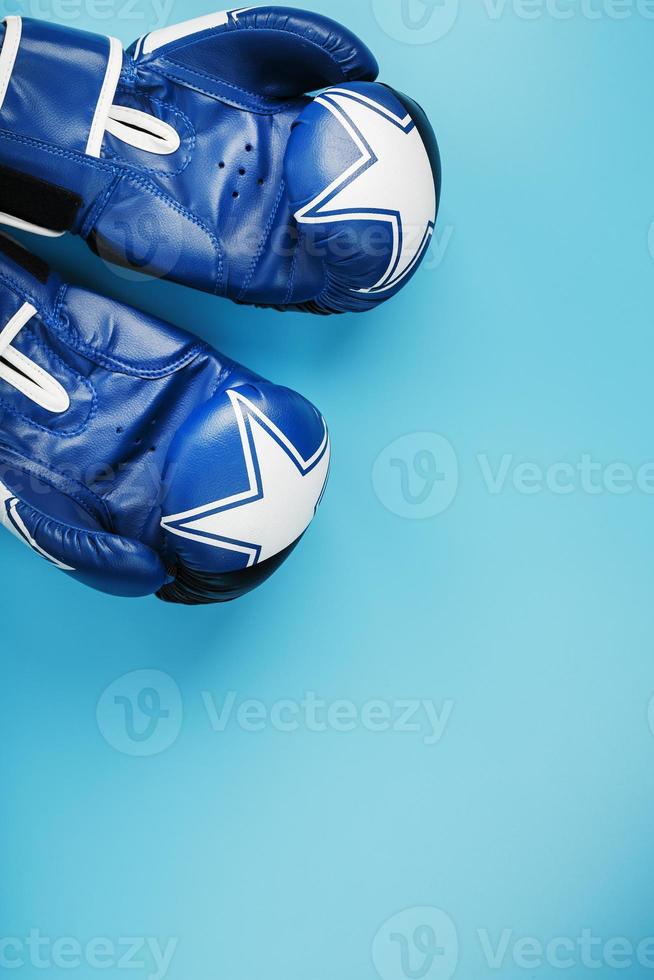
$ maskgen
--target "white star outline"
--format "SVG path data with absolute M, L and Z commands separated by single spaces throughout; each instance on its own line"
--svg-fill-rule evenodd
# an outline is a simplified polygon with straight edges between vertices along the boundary
M 432 166 L 424 143 L 411 115 L 399 116 L 383 105 L 357 91 L 333 88 L 319 95 L 315 101 L 332 113 L 354 142 L 360 152 L 360 157 L 310 202 L 294 214 L 297 223 L 318 224 L 327 222 L 376 220 L 390 223 L 393 231 L 393 248 L 388 266 L 380 279 L 372 286 L 352 291 L 363 293 L 385 292 L 398 286 L 400 282 L 412 273 L 424 255 L 435 229 L 437 203 Z M 399 199 L 397 207 L 382 208 L 371 203 L 368 207 L 355 202 L 364 202 L 367 194 L 373 200 L 394 194 Z M 408 143 L 399 146 L 405 138 Z
M 229 390 L 227 394 L 235 414 L 248 478 L 248 488 L 244 491 L 185 512 L 162 518 L 161 525 L 169 533 L 217 548 L 246 555 L 248 568 L 273 557 L 298 540 L 312 521 L 323 497 L 329 473 L 330 443 L 327 427 L 322 417 L 323 435 L 319 448 L 306 460 L 280 428 L 238 390 Z M 238 535 L 246 529 L 251 533 Z

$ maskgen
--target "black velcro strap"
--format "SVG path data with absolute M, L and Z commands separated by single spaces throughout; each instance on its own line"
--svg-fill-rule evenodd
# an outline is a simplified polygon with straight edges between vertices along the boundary
M 43 284 L 47 283 L 51 270 L 47 263 L 40 258 L 34 255 L 23 248 L 16 242 L 0 234 L 0 252 L 17 264 Z
M 292 553 L 301 539 L 299 539 L 284 551 L 262 563 L 240 571 L 221 574 L 213 574 L 194 572 L 182 565 L 175 570 L 176 577 L 175 581 L 163 587 L 157 594 L 157 598 L 167 603 L 187 605 L 208 605 L 232 601 L 243 596 L 262 585 L 268 578 L 276 572 Z
M 0 212 L 45 229 L 55 232 L 63 232 L 71 230 L 78 212 L 83 202 L 81 197 L 73 192 L 47 181 L 18 172 L 10 168 L 0 167 Z

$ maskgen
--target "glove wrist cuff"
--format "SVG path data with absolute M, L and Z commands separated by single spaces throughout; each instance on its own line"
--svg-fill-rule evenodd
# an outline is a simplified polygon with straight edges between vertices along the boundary
M 9 151 L 4 158 L 14 157 L 16 166 L 3 173 L 0 207 L 2 223 L 54 237 L 73 228 L 82 201 L 75 193 L 58 187 L 51 181 L 44 155 L 66 152 L 92 158 L 99 158 L 123 63 L 122 47 L 117 40 L 17 16 L 8 16 L 2 27 L 0 55 L 0 130 L 4 131 Z
M 0 124 L 18 136 L 60 146 L 94 157 L 99 157 L 109 115 L 122 70 L 123 56 L 121 43 L 114 38 L 90 34 L 53 24 L 11 16 L 4 20 L 4 36 L 0 57 Z

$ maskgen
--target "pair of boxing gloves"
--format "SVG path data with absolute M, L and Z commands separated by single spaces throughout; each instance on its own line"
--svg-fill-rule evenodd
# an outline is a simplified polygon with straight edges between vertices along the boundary
M 440 165 L 434 133 L 418 104 L 376 81 L 379 67 L 367 46 L 342 26 L 318 14 L 264 5 L 210 15 L 146 35 L 124 53 L 118 41 L 12 15 L 0 29 L 0 225 L 49 236 L 76 232 L 106 259 L 245 303 L 322 314 L 366 311 L 391 298 L 407 283 L 423 259 L 434 229 L 440 191 Z M 322 498 L 329 470 L 330 442 L 324 418 L 306 399 L 239 366 L 175 327 L 85 290 L 66 285 L 41 261 L 4 234 L 0 239 L 0 522 L 53 565 L 94 588 L 123 597 L 155 594 L 167 601 L 194 604 L 231 600 L 260 584 L 284 561 L 306 531 Z

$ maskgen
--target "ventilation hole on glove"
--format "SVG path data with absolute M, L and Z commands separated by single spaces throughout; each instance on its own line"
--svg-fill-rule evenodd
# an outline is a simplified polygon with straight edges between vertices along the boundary
M 234 191 L 232 195 L 233 198 L 235 199 L 239 198 L 240 195 L 238 191 Z
M 120 427 L 120 426 L 116 428 L 116 434 L 122 434 L 124 431 L 123 427 Z
M 220 162 L 219 163 L 219 169 L 224 169 L 225 167 L 225 163 L 226 162 L 222 161 Z
M 259 186 L 263 186 L 265 182 L 264 178 L 259 178 L 258 183 Z
M 156 446 L 153 446 L 149 448 L 148 452 L 151 453 L 155 453 L 157 448 Z
M 240 176 L 244 176 L 246 173 L 246 171 L 243 167 L 239 168 L 239 174 Z
M 247 144 L 245 148 L 248 153 L 252 151 L 253 150 L 253 146 L 251 144 Z
M 143 440 L 140 438 L 138 438 L 134 440 L 134 445 L 139 446 L 141 445 Z

